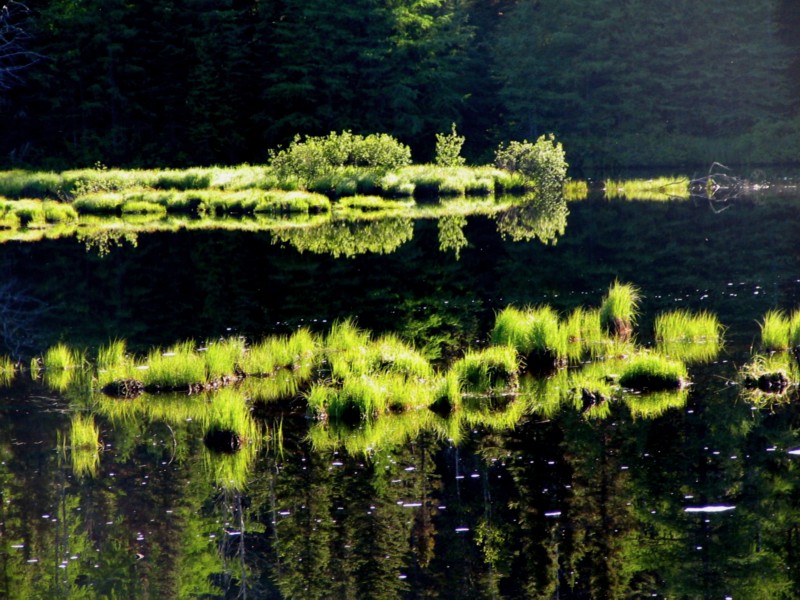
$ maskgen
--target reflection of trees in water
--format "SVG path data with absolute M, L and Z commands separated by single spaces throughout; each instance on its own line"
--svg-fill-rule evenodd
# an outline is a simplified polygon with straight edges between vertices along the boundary
M 302 253 L 306 251 L 318 254 L 330 254 L 336 258 L 343 256 L 349 258 L 366 253 L 389 254 L 413 238 L 413 221 L 408 218 L 385 218 L 372 221 L 329 221 L 317 227 L 307 228 L 285 229 L 274 233 L 273 241 L 290 244 Z
M 138 242 L 138 235 L 135 231 L 116 229 L 98 229 L 83 231 L 78 231 L 76 234 L 77 239 L 84 243 L 87 252 L 96 251 L 100 257 L 106 257 L 114 248 L 121 247 L 125 242 L 129 243 L 132 247 L 136 247 Z
M 467 223 L 466 217 L 462 215 L 442 216 L 438 221 L 439 241 L 439 247 L 442 252 L 450 250 L 454 250 L 456 260 L 459 260 L 461 249 L 467 246 L 468 242 L 463 230 Z
M 513 241 L 530 241 L 537 238 L 544 243 L 556 243 L 558 237 L 564 234 L 569 212 L 564 196 L 560 194 L 537 194 L 526 197 L 523 203 L 518 204 L 499 214 L 496 218 L 498 231 L 503 238 L 509 237 Z

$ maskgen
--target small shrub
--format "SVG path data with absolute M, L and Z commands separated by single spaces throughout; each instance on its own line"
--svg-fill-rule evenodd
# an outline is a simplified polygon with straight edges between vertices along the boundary
M 455 167 L 462 166 L 466 160 L 459 155 L 466 138 L 458 135 L 456 129 L 455 123 L 452 123 L 450 134 L 436 134 L 436 150 L 435 163 L 440 166 L 449 167 Z
M 363 136 L 344 131 L 338 135 L 335 131 L 324 137 L 308 136 L 304 138 L 298 135 L 286 149 L 270 153 L 271 166 L 279 178 L 286 180 L 296 179 L 307 184 L 315 179 L 331 172 L 337 168 L 346 166 L 367 167 L 384 170 L 395 168 L 409 164 L 411 160 L 410 149 L 388 134 L 374 134 Z
M 535 143 L 512 141 L 506 148 L 502 143 L 496 152 L 495 165 L 499 168 L 512 172 L 519 172 L 526 178 L 534 181 L 540 190 L 561 190 L 565 182 L 568 165 L 562 145 L 556 141 L 553 135 L 539 137 Z

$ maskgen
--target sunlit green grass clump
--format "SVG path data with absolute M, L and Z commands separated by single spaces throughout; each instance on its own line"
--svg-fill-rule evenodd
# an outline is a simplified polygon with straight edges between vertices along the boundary
M 626 388 L 642 391 L 656 391 L 681 388 L 688 384 L 688 372 L 683 362 L 665 357 L 655 353 L 641 353 L 630 358 L 624 365 L 619 380 L 620 385 Z
M 608 334 L 625 339 L 632 337 L 634 323 L 638 312 L 639 290 L 631 284 L 625 284 L 615 281 L 610 287 L 602 302 L 600 309 L 600 317 L 601 325 Z
M 687 310 L 679 309 L 657 315 L 654 326 L 655 337 L 659 350 L 664 354 L 676 358 L 698 362 L 708 362 L 716 357 L 722 344 L 723 328 L 716 316 L 706 311 L 693 314 Z
M 546 362 L 551 366 L 562 363 L 568 357 L 568 330 L 562 327 L 557 313 L 549 305 L 521 310 L 510 306 L 497 315 L 491 337 L 492 345 L 506 345 L 515 349 L 526 360 L 528 367 L 543 366 Z

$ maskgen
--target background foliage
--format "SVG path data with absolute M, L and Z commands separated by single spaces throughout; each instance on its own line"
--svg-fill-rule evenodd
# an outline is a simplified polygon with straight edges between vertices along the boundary
M 714 160 L 747 163 L 796 162 L 800 151 L 800 47 L 796 34 L 800 11 L 790 0 L 733 0 L 725 4 L 666 0 L 562 0 L 356 0 L 346 3 L 306 0 L 164 0 L 158 3 L 131 3 L 120 0 L 41 0 L 29 3 L 30 15 L 16 24 L 25 28 L 25 49 L 43 58 L 15 75 L 15 85 L 1 96 L 0 166 L 76 167 L 102 163 L 117 166 L 174 166 L 267 161 L 268 151 L 289 144 L 296 134 L 316 136 L 347 129 L 355 134 L 387 133 L 411 147 L 416 161 L 434 160 L 435 135 L 450 132 L 453 122 L 465 138 L 464 157 L 487 163 L 500 140 L 533 139 L 553 132 L 569 151 L 571 166 L 609 170 L 625 166 L 704 166 Z

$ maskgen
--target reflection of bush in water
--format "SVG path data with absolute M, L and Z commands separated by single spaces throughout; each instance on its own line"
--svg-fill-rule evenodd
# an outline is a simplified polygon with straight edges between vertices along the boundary
M 291 229 L 275 232 L 274 242 L 289 243 L 301 252 L 308 251 L 319 254 L 331 254 L 337 258 L 341 256 L 350 257 L 368 253 L 389 254 L 413 237 L 413 221 L 407 218 L 391 218 L 372 221 L 331 221 L 314 228 Z
M 564 234 L 569 211 L 566 202 L 561 194 L 555 195 L 534 195 L 526 198 L 524 203 L 512 207 L 497 216 L 497 228 L 503 238 L 509 237 L 513 241 L 530 241 L 537 238 L 544 243 L 556 243 L 558 237 Z
M 467 223 L 466 217 L 462 215 L 442 216 L 438 221 L 439 241 L 439 247 L 442 252 L 450 250 L 454 250 L 456 260 L 460 260 L 460 250 L 468 245 L 468 241 L 463 230 Z

